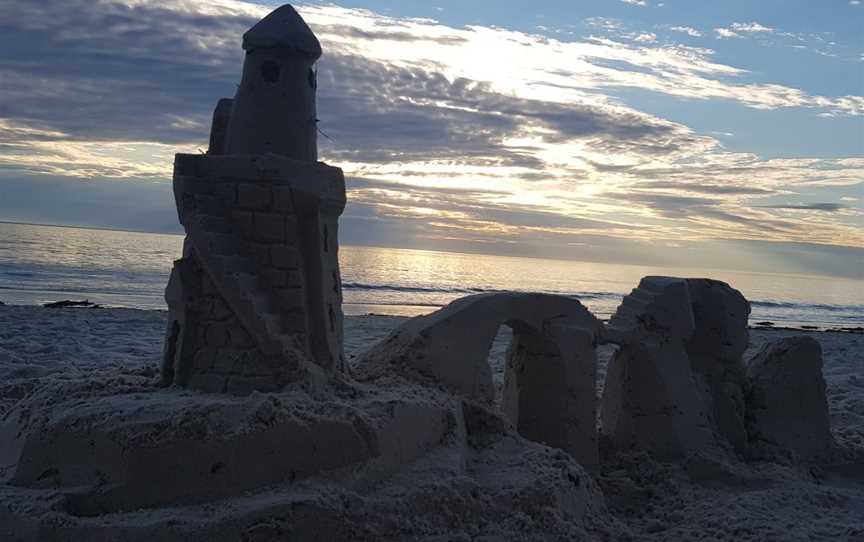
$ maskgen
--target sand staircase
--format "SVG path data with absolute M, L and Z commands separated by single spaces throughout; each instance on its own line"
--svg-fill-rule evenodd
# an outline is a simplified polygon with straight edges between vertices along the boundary
M 248 243 L 240 236 L 229 218 L 230 212 L 223 199 L 216 194 L 216 184 L 188 180 L 182 185 L 183 199 L 181 221 L 206 273 L 215 285 L 217 290 L 252 337 L 260 350 L 267 358 L 286 358 L 300 349 L 296 335 L 288 332 L 287 321 L 274 296 L 272 287 L 257 273 L 255 259 L 247 247 Z

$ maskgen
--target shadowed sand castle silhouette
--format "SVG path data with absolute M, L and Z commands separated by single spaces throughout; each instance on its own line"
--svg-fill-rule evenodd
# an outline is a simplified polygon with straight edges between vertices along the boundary
M 166 294 L 171 315 L 163 371 L 164 382 L 206 391 L 242 394 L 255 390 L 271 391 L 293 382 L 313 380 L 343 370 L 341 292 L 338 259 L 338 218 L 345 206 L 345 188 L 342 170 L 317 162 L 315 75 L 312 66 L 322 53 L 317 38 L 292 7 L 284 5 L 263 19 L 243 36 L 243 48 L 246 52 L 242 79 L 235 98 L 220 100 L 214 113 L 209 152 L 205 155 L 176 155 L 174 185 L 179 218 L 187 233 L 183 258 L 175 263 Z
M 607 539 L 626 534 L 605 506 L 604 493 L 591 475 L 618 454 L 637 452 L 672 461 L 699 459 L 716 470 L 730 457 L 769 459 L 780 456 L 804 461 L 833 454 L 818 342 L 802 337 L 768 346 L 748 369 L 742 358 L 748 339 L 749 302 L 728 284 L 708 279 L 645 277 L 605 325 L 573 298 L 533 293 L 480 294 L 460 299 L 433 313 L 408 320 L 348 368 L 344 360 L 337 224 L 346 202 L 342 170 L 317 161 L 314 63 L 322 53 L 317 38 L 295 10 L 286 4 L 244 34 L 245 63 L 236 97 L 219 101 L 214 113 L 208 154 L 175 156 L 174 187 L 179 219 L 186 232 L 182 258 L 176 261 L 166 291 L 169 314 L 161 376 L 106 376 L 52 381 L 18 403 L 0 424 L 0 463 L 7 466 L 0 490 L 3 500 L 20 504 L 0 509 L 4 540 L 468 540 L 483 533 L 495 540 L 584 539 L 602 532 Z M 486 356 L 501 325 L 512 328 L 503 392 L 497 396 Z M 600 396 L 597 392 L 597 346 L 616 345 Z M 789 409 L 789 397 L 804 397 Z

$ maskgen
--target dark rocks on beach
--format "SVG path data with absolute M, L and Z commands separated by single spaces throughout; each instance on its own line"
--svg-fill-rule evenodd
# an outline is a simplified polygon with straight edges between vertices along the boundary
M 757 323 L 754 325 L 761 326 L 771 327 L 775 325 L 773 322 L 769 321 L 763 321 L 759 322 L 755 322 Z
M 61 301 L 47 303 L 43 304 L 43 307 L 48 308 L 102 308 L 101 305 L 93 303 L 88 300 L 79 301 L 69 300 L 63 300 Z

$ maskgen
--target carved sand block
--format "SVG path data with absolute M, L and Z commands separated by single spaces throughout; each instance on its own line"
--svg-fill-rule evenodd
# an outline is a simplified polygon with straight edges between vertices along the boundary
M 750 360 L 747 372 L 751 387 L 747 402 L 751 418 L 750 431 L 754 445 L 777 451 L 791 452 L 800 459 L 812 459 L 827 456 L 834 447 L 826 394 L 826 386 L 822 373 L 822 354 L 820 342 L 804 335 L 785 338 L 768 344 Z
M 722 282 L 710 279 L 682 279 L 670 277 L 645 277 L 631 294 L 626 297 L 606 328 L 606 340 L 622 346 L 610 362 L 601 410 L 603 430 L 618 447 L 648 449 L 660 455 L 679 456 L 709 448 L 722 440 L 728 441 L 738 453 L 747 453 L 745 393 L 746 385 L 742 356 L 748 345 L 749 334 L 747 324 L 751 306 L 741 293 Z
M 705 400 L 700 392 L 696 376 L 691 368 L 686 346 L 696 329 L 688 283 L 685 279 L 666 277 L 644 277 L 637 288 L 625 298 L 607 326 L 606 340 L 621 346 L 610 360 L 601 405 L 601 431 L 619 450 L 636 449 L 649 451 L 661 457 L 678 457 L 713 446 L 714 438 Z
M 749 344 L 748 320 L 750 312 L 750 304 L 739 291 L 720 281 L 708 279 L 687 279 L 696 329 L 686 345 L 686 350 L 694 372 L 700 382 L 703 397 L 708 401 L 708 412 L 715 430 L 740 453 L 746 453 L 748 447 L 745 399 L 746 379 L 743 355 Z
M 561 318 L 545 321 L 539 333 L 519 329 L 519 323 L 514 324 L 514 339 L 508 351 L 503 402 L 504 415 L 516 426 L 519 433 L 526 438 L 568 451 L 582 466 L 591 467 L 599 463 L 596 420 L 597 410 L 596 385 L 596 358 L 597 330 L 592 317 L 580 323 Z
M 594 349 L 602 325 L 578 301 L 560 296 L 541 294 L 504 293 L 474 295 L 457 300 L 435 313 L 414 318 L 401 325 L 390 337 L 366 352 L 358 363 L 358 379 L 371 380 L 393 374 L 424 383 L 438 383 L 449 390 L 488 405 L 495 400 L 490 368 L 487 359 L 490 348 L 501 324 L 513 328 L 514 338 L 508 353 L 503 404 L 503 411 L 522 435 L 530 439 L 564 449 L 585 465 L 597 464 L 596 415 L 596 356 Z

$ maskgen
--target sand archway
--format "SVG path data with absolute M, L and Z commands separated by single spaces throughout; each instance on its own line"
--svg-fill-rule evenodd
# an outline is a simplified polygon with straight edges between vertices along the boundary
M 394 373 L 413 380 L 436 383 L 454 392 L 493 408 L 495 392 L 487 356 L 500 326 L 505 324 L 513 330 L 513 339 L 507 355 L 504 397 L 501 405 L 505 414 L 524 437 L 564 449 L 584 465 L 597 464 L 596 410 L 597 402 L 595 389 L 596 363 L 595 347 L 603 325 L 577 300 L 555 295 L 528 293 L 499 293 L 474 295 L 459 299 L 436 312 L 407 321 L 388 338 L 365 353 L 358 364 L 358 379 L 369 380 Z

